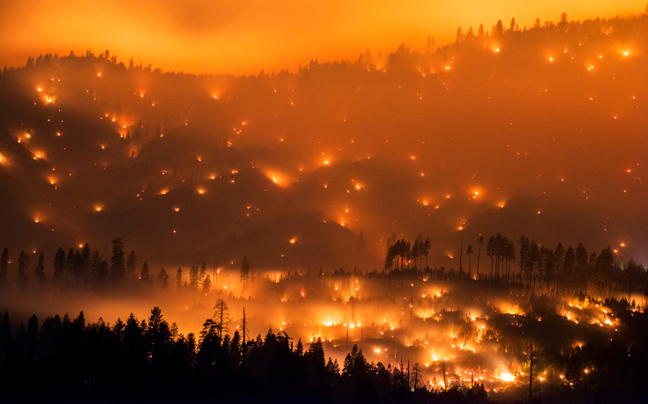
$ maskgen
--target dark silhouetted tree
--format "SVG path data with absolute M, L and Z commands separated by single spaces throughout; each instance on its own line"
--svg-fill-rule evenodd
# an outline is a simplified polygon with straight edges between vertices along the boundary
M 136 255 L 134 250 L 131 250 L 131 251 L 128 256 L 126 263 L 126 271 L 129 277 L 130 278 L 134 277 L 137 261 Z
M 488 241 L 486 248 L 486 253 L 491 259 L 491 273 L 490 277 L 491 281 L 493 279 L 494 271 L 494 257 L 495 259 L 497 253 L 496 246 L 496 240 L 494 236 L 491 236 Z
M 70 248 L 68 251 L 65 262 L 65 271 L 67 272 L 74 273 L 75 263 L 75 252 L 73 248 Z
M 53 281 L 57 283 L 62 282 L 65 272 L 65 263 L 66 257 L 65 252 L 63 248 L 59 247 L 54 257 L 53 268 L 54 271 L 53 276 Z
M 417 267 L 417 263 L 419 255 L 419 243 L 416 241 L 414 241 L 411 251 L 411 257 L 414 261 L 415 267 Z
M 180 289 L 182 288 L 182 272 L 183 272 L 181 267 L 178 267 L 177 271 L 176 272 L 176 280 L 177 288 Z
M 212 284 L 210 275 L 206 274 L 202 283 L 202 290 L 203 294 L 207 295 L 210 292 Z
M 588 272 L 588 253 L 583 244 L 584 243 L 579 243 L 575 251 L 575 270 L 576 286 L 578 290 L 582 291 L 586 289 L 587 285 L 590 275 Z
M 80 259 L 79 265 L 75 267 L 74 276 L 79 281 L 85 278 L 89 277 L 89 273 L 91 269 L 92 257 L 90 247 L 88 243 L 86 243 L 81 250 Z
M 565 252 L 564 247 L 559 242 L 554 251 L 555 268 L 556 280 L 556 284 L 559 289 L 562 285 L 562 281 L 564 274 L 564 270 Z
M 120 283 L 124 277 L 125 268 L 125 264 L 123 244 L 123 240 L 120 236 L 111 241 L 112 247 L 112 255 L 110 261 L 110 274 L 114 282 Z
M 21 251 L 19 255 L 18 262 L 18 281 L 21 286 L 26 286 L 29 280 L 27 273 L 27 267 L 29 259 L 24 251 Z
M 217 326 L 218 338 L 222 339 L 224 334 L 228 332 L 228 326 L 230 321 L 227 303 L 222 299 L 218 299 L 218 300 L 215 306 L 214 320 Z
M 609 297 L 610 289 L 615 263 L 615 255 L 609 245 L 606 249 L 602 250 L 601 254 L 596 258 L 594 266 L 594 272 L 591 280 L 596 287 L 600 296 Z
M 472 278 L 471 271 L 471 255 L 473 252 L 472 246 L 470 245 L 468 245 L 466 252 L 468 258 L 469 264 L 469 268 L 468 277 L 471 278 Z
M 34 276 L 38 282 L 40 286 L 44 286 L 46 282 L 46 278 L 44 264 L 45 254 L 41 251 L 39 255 L 37 264 L 34 270 Z
M 189 272 L 189 284 L 192 289 L 197 289 L 198 285 L 199 277 L 199 268 L 196 266 L 192 264 L 191 268 Z
M 501 19 L 499 20 L 498 20 L 495 27 L 494 28 L 493 32 L 493 36 L 500 37 L 503 35 L 504 31 L 504 27 Z
M 249 275 L 250 265 L 246 256 L 244 256 L 241 263 L 240 274 L 240 280 L 243 281 L 247 281 L 249 277 Z
M 431 243 L 429 238 L 426 238 L 423 244 L 423 248 L 422 253 L 425 257 L 426 261 L 426 266 L 425 264 L 426 269 L 429 268 L 428 265 L 428 257 L 431 247 Z
M 479 272 L 480 262 L 481 250 L 484 243 L 484 240 L 482 235 L 480 233 L 478 241 L 478 256 L 476 272 L 476 278 L 479 279 Z
M 565 253 L 562 275 L 564 287 L 567 291 L 571 291 L 573 289 L 575 281 L 575 252 L 573 247 L 569 246 Z
M 515 249 L 513 243 L 504 238 L 505 242 L 504 249 L 504 257 L 506 264 L 506 278 L 507 284 L 509 281 L 509 277 L 512 276 L 512 263 L 515 259 Z
M 163 289 L 168 289 L 169 277 L 169 276 L 164 268 L 161 268 L 159 272 L 157 277 L 160 284 Z
M 419 363 L 415 363 L 413 367 L 413 369 L 411 377 L 411 386 L 414 391 L 418 390 L 418 386 L 422 381 L 422 373 L 420 370 L 420 365 Z
M 200 279 L 204 279 L 206 272 L 206 262 L 204 261 L 203 260 L 200 267 L 199 278 Z
M 563 12 L 560 16 L 560 21 L 558 24 L 558 25 L 562 30 L 566 30 L 568 26 L 569 22 L 568 21 L 568 17 L 567 13 Z
M 141 269 L 140 280 L 142 284 L 148 284 L 150 281 L 150 274 L 148 265 L 146 261 L 145 261 Z
M 635 263 L 634 260 L 630 260 L 625 267 L 623 271 L 623 282 L 624 286 L 628 293 L 628 300 L 632 300 L 632 294 L 634 290 L 638 289 L 641 282 L 641 277 L 643 273 L 642 268 Z

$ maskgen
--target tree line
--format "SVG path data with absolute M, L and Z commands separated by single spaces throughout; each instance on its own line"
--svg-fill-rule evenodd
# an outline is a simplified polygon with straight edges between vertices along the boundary
M 394 366 L 368 362 L 357 345 L 347 354 L 343 364 L 331 359 L 326 360 L 321 339 L 315 340 L 306 348 L 301 340 L 295 341 L 284 332 L 274 333 L 271 328 L 264 337 L 249 338 L 244 308 L 242 322 L 233 333 L 229 332 L 230 321 L 226 302 L 219 299 L 213 316 L 206 320 L 199 335 L 180 333 L 175 324 L 168 324 L 158 307 L 153 308 L 149 317 L 140 321 L 132 313 L 124 323 L 120 318 L 111 325 L 101 319 L 88 325 L 82 312 L 75 318 L 55 316 L 47 318 L 41 323 L 35 315 L 13 332 L 7 311 L 0 320 L 0 378 L 3 382 L 3 401 L 69 401 L 156 402 L 162 401 L 277 402 L 369 402 L 384 401 L 417 402 L 424 399 L 447 398 L 442 402 L 486 402 L 486 393 L 482 385 L 476 384 L 464 390 L 432 391 L 425 388 L 418 364 Z
M 514 243 L 507 237 L 498 233 L 489 237 L 486 243 L 480 234 L 477 241 L 477 259 L 474 273 L 471 256 L 475 251 L 470 243 L 464 250 L 462 240 L 460 245 L 458 277 L 467 277 L 476 280 L 485 280 L 496 283 L 524 285 L 528 288 L 544 288 L 548 290 L 577 293 L 581 292 L 607 296 L 614 290 L 626 291 L 629 297 L 635 292 L 642 292 L 644 296 L 648 296 L 648 273 L 643 266 L 638 264 L 632 259 L 625 263 L 616 263 L 616 252 L 609 246 L 601 250 L 600 254 L 589 252 L 581 242 L 575 248 L 571 246 L 565 247 L 559 242 L 555 248 L 545 247 L 523 235 L 519 238 L 517 252 Z M 430 238 L 423 239 L 420 233 L 416 240 L 411 242 L 404 239 L 396 239 L 395 235 L 388 239 L 383 272 L 400 271 L 411 269 L 429 270 L 428 257 L 430 250 Z M 480 268 L 482 249 L 490 260 L 490 271 L 485 273 Z M 464 253 L 468 261 L 467 272 L 463 262 Z M 513 265 L 514 260 L 519 265 L 516 271 Z M 442 267 L 444 276 L 448 275 Z
M 46 262 L 45 251 L 34 252 L 37 262 L 31 263 L 32 255 L 22 249 L 19 253 L 16 262 L 12 260 L 8 249 L 4 248 L 0 255 L 0 286 L 9 285 L 12 278 L 22 290 L 30 287 L 43 288 L 49 285 L 61 288 L 72 288 L 96 291 L 116 290 L 128 285 L 149 288 L 156 284 L 163 289 L 168 289 L 172 281 L 171 276 L 175 275 L 175 283 L 178 289 L 192 289 L 206 292 L 211 290 L 213 282 L 205 261 L 198 265 L 192 264 L 191 268 L 183 270 L 180 266 L 173 274 L 161 267 L 155 274 L 146 260 L 140 265 L 135 251 L 131 250 L 127 255 L 122 237 L 117 237 L 111 241 L 111 255 L 105 258 L 98 250 L 92 251 L 88 243 L 78 248 L 70 247 L 67 251 L 59 246 L 50 262 Z M 247 278 L 250 265 L 244 256 L 241 276 Z

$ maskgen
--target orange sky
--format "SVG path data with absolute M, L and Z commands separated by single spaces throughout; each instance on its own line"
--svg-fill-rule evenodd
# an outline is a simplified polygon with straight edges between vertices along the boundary
M 487 30 L 500 18 L 507 24 L 514 16 L 521 27 L 532 25 L 536 18 L 557 21 L 562 12 L 567 12 L 571 20 L 637 14 L 645 10 L 645 0 L 622 0 L 615 2 L 600 0 L 550 0 L 539 2 L 512 0 L 325 0 L 225 0 L 213 1 L 195 0 L 87 1 L 77 0 L 45 1 L 0 0 L 0 66 L 22 66 L 28 57 L 44 53 L 68 54 L 71 49 L 78 54 L 90 49 L 97 53 L 108 49 L 122 61 L 130 59 L 164 69 L 201 73 L 223 73 L 246 74 L 285 68 L 293 69 L 315 58 L 324 61 L 347 59 L 354 60 L 368 48 L 374 51 L 392 52 L 403 41 L 413 49 L 424 49 L 427 36 L 432 36 L 441 44 L 453 41 L 457 27 L 478 27 L 482 22 Z

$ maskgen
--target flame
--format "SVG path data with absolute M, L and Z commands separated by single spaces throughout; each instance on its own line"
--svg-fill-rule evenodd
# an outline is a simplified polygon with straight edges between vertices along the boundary
M 515 380 L 515 376 L 508 372 L 503 372 L 502 374 L 501 372 L 499 379 L 505 382 L 512 382 Z
M 288 177 L 284 174 L 276 170 L 272 169 L 265 169 L 264 171 L 264 175 L 275 184 L 280 187 L 286 187 L 289 185 L 289 181 Z

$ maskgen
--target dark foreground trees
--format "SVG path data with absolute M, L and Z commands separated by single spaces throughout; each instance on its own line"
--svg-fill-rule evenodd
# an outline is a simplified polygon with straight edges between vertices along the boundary
M 165 320 L 160 309 L 155 306 L 148 319 L 140 321 L 131 314 L 125 322 L 118 320 L 111 326 L 102 320 L 87 325 L 82 311 L 74 320 L 67 315 L 50 317 L 41 322 L 36 316 L 13 330 L 7 312 L 0 319 L 0 379 L 2 402 L 291 402 L 417 402 L 423 399 L 444 402 L 486 402 L 482 386 L 469 390 L 470 401 L 464 394 L 457 392 L 450 397 L 448 393 L 428 392 L 417 377 L 408 381 L 406 370 L 368 362 L 356 345 L 347 356 L 342 367 L 330 358 L 326 361 L 321 340 L 312 341 L 308 349 L 282 332 L 276 333 L 269 329 L 264 338 L 244 339 L 237 330 L 233 335 L 225 333 L 219 318 L 208 319 L 198 338 L 192 334 L 184 335 Z
M 24 324 L 12 327 L 7 311 L 0 318 L 0 402 L 283 402 L 327 403 L 332 402 L 381 402 L 484 403 L 489 401 L 483 385 L 466 386 L 445 391 L 428 391 L 420 378 L 419 365 L 401 360 L 398 366 L 369 362 L 356 345 L 341 364 L 330 359 L 326 360 L 322 341 L 312 341 L 308 348 L 283 332 L 268 331 L 265 336 L 249 339 L 237 331 L 227 334 L 219 312 L 206 321 L 198 337 L 179 333 L 175 325 L 167 322 L 159 308 L 155 307 L 147 319 L 140 321 L 131 314 L 125 322 L 118 320 L 110 326 L 102 320 L 87 325 L 82 311 L 76 318 L 54 316 L 41 321 L 34 315 Z M 549 403 L 558 398 L 577 403 L 586 392 L 599 402 L 641 402 L 648 392 L 646 385 L 648 354 L 645 332 L 648 328 L 648 315 L 636 311 L 624 299 L 604 302 L 628 326 L 611 336 L 591 336 L 583 346 L 555 355 L 551 364 L 562 373 L 561 382 L 542 389 Z M 493 399 L 506 398 L 506 394 Z

